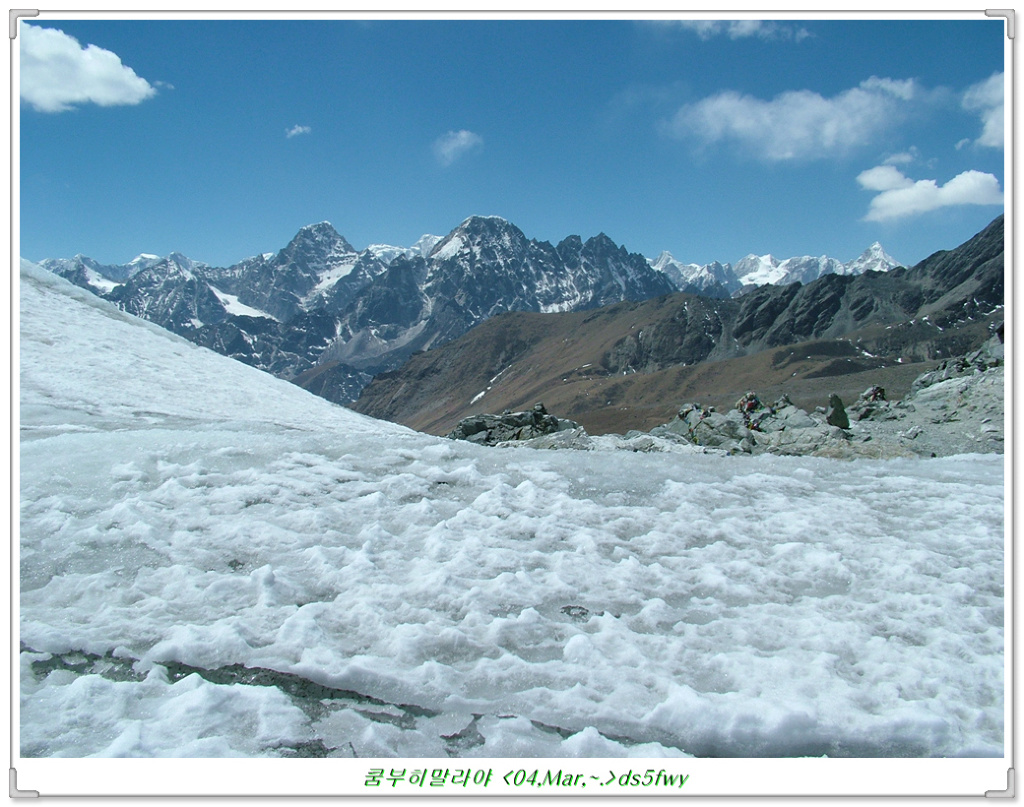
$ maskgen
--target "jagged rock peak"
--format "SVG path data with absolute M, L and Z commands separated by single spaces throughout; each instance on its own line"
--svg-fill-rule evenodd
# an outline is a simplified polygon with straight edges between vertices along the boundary
M 496 241 L 509 249 L 515 245 L 526 246 L 527 238 L 518 227 L 502 217 L 474 215 L 469 217 L 436 244 L 430 253 L 431 258 L 445 260 L 463 252 L 468 248 L 486 241 Z
M 329 232 L 337 233 L 331 222 L 324 220 L 319 222 L 303 226 L 299 231 L 300 233 L 307 232 Z
M 323 244 L 338 247 L 347 252 L 356 252 L 344 237 L 340 235 L 330 222 L 322 221 L 317 223 L 303 226 L 293 238 L 288 246 L 311 244 Z

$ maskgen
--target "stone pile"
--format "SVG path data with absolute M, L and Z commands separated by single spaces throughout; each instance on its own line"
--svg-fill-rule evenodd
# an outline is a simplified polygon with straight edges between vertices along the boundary
M 566 430 L 580 429 L 579 424 L 571 420 L 561 419 L 549 414 L 542 403 L 537 403 L 531 410 L 520 412 L 507 411 L 500 415 L 484 414 L 468 417 L 461 420 L 447 437 L 451 439 L 465 440 L 484 445 L 496 445 L 500 443 L 512 441 L 524 441 Z
M 901 415 L 894 407 L 899 406 L 887 400 L 884 388 L 876 385 L 869 388 L 859 396 L 858 400 L 850 406 L 849 412 L 853 417 L 854 422 L 869 420 L 895 420 Z

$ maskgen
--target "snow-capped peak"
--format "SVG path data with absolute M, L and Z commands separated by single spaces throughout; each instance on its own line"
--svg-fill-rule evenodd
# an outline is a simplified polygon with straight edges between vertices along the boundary
M 441 241 L 443 237 L 430 234 L 423 234 L 410 249 L 414 250 L 424 258 L 428 256 L 436 245 Z
M 300 228 L 299 232 L 308 232 L 325 230 L 327 229 L 334 230 L 333 224 L 326 220 L 315 223 L 306 225 Z
M 855 259 L 844 265 L 844 274 L 861 274 L 866 271 L 880 271 L 885 272 L 902 264 L 887 253 L 879 242 L 875 241 L 871 246 Z
M 780 261 L 770 254 L 749 254 L 732 265 L 715 262 L 704 265 L 681 263 L 665 250 L 656 259 L 647 259 L 650 265 L 670 278 L 680 289 L 696 287 L 702 289 L 714 284 L 738 288 L 743 286 L 784 285 L 795 282 L 809 283 L 827 274 L 858 275 L 866 271 L 887 271 L 902 264 L 887 254 L 879 242 L 875 242 L 857 258 L 846 263 L 825 255 L 792 257 Z
M 468 217 L 460 224 L 460 227 L 464 227 L 474 222 L 479 222 L 488 221 L 503 224 L 511 224 L 508 220 L 503 217 L 495 215 L 482 215 L 476 214 Z
M 733 268 L 741 285 L 752 285 L 779 284 L 785 281 L 786 275 L 785 271 L 779 269 L 779 261 L 769 254 L 759 256 L 751 253 L 738 261 Z

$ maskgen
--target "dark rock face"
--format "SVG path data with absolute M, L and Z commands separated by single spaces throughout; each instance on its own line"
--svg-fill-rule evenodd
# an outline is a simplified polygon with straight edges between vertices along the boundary
M 938 330 L 965 318 L 994 311 L 1003 301 L 1002 217 L 958 249 L 936 255 L 910 270 L 899 268 L 886 273 L 870 271 L 857 276 L 828 274 L 806 285 L 761 286 L 736 299 L 717 299 L 679 295 L 673 313 L 639 334 L 626 334 L 601 363 L 610 372 L 659 370 L 667 366 L 730 358 L 812 339 L 834 339 L 869 325 L 894 325 L 894 329 L 872 338 L 878 341 L 877 353 L 899 352 L 911 343 L 901 344 L 899 340 L 924 340 L 952 353 L 962 351 L 955 334 Z M 916 317 L 932 324 L 924 331 L 901 332 L 901 324 Z M 870 368 L 847 362 L 846 373 Z
M 508 412 L 501 415 L 484 414 L 463 419 L 448 436 L 449 439 L 465 440 L 484 445 L 492 445 L 512 441 L 524 441 L 561 431 L 579 428 L 579 424 L 569 420 L 560 419 L 548 413 L 542 403 L 538 403 L 529 411 L 512 413 Z
M 165 259 L 136 273 L 126 281 L 112 290 L 107 297 L 128 313 L 147 319 L 188 338 L 206 323 L 223 323 L 229 316 L 224 305 L 204 276 L 205 265 L 199 264 L 177 253 L 173 253 Z
M 584 242 L 577 236 L 571 236 L 556 246 L 527 238 L 517 227 L 499 217 L 474 217 L 468 219 L 435 246 L 426 260 L 409 269 L 407 282 L 396 283 L 390 270 L 356 294 L 347 310 L 341 312 L 337 338 L 322 359 L 343 361 L 375 373 L 394 370 L 415 351 L 438 346 L 459 337 L 479 323 L 497 314 L 515 311 L 550 312 L 584 310 L 624 300 L 641 300 L 675 291 L 668 278 L 651 268 L 643 256 L 629 253 L 602 234 Z
M 849 419 L 842 401 L 838 395 L 832 393 L 829 397 L 829 404 L 826 413 L 826 422 L 830 425 L 843 429 L 848 429 L 850 425 Z

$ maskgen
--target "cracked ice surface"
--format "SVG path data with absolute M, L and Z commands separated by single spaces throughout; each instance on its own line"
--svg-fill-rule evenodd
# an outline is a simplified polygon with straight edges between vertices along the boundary
M 1003 752 L 1003 458 L 994 455 L 889 461 L 491 449 L 434 438 L 360 416 L 123 314 L 59 279 L 26 266 L 21 282 L 21 751 L 24 756 L 593 756 L 1001 756 Z

